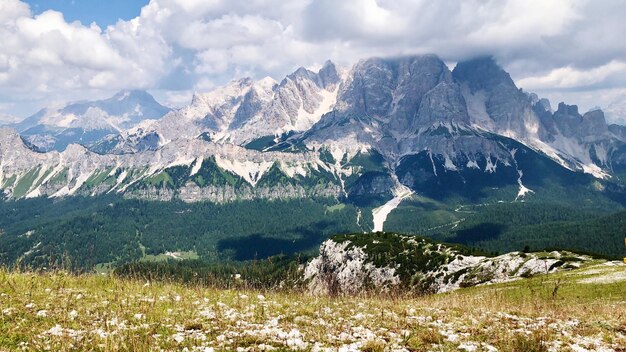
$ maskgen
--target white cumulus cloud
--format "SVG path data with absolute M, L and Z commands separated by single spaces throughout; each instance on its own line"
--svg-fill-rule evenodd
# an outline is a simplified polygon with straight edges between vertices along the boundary
M 151 0 L 135 18 L 103 28 L 95 23 L 68 22 L 60 12 L 47 11 L 35 16 L 27 4 L 18 0 L 0 0 L 0 111 L 11 112 L 33 110 L 55 101 L 106 97 L 117 90 L 131 88 L 150 89 L 171 103 L 178 105 L 195 90 L 205 90 L 242 76 L 281 78 L 299 66 L 318 66 L 328 58 L 346 66 L 366 57 L 434 53 L 451 63 L 479 55 L 494 55 L 524 89 L 546 93 L 553 99 L 575 99 L 577 94 L 588 104 L 594 91 L 605 89 L 617 91 L 626 89 L 626 42 L 619 36 L 626 31 L 626 2 L 618 0 L 467 0 L 439 1 L 417 0 Z

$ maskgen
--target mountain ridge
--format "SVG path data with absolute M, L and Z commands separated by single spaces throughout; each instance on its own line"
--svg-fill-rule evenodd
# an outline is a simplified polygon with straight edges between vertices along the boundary
M 603 113 L 598 110 L 581 115 L 576 107 L 561 103 L 554 112 L 548 101 L 518 89 L 509 75 L 489 56 L 459 63 L 452 72 L 435 54 L 391 59 L 375 58 L 362 60 L 345 74 L 329 61 L 316 73 L 301 67 L 280 82 L 267 78 L 257 81 L 244 77 L 207 93 L 195 94 L 190 106 L 168 112 L 161 119 L 144 121 L 118 134 L 108 135 L 82 148 L 69 146 L 65 152 L 40 153 L 5 129 L 2 134 L 16 146 L 6 143 L 0 154 L 0 185 L 6 197 L 92 195 L 114 192 L 130 197 L 164 200 L 181 199 L 188 201 L 228 201 L 275 195 L 287 198 L 322 196 L 360 204 L 381 204 L 394 198 L 394 190 L 401 186 L 436 199 L 460 197 L 474 202 L 490 197 L 518 200 L 541 195 L 543 189 L 574 187 L 601 193 L 626 176 L 626 149 L 621 129 L 607 126 Z M 121 101 L 141 92 L 120 92 L 106 102 Z M 68 110 L 77 111 L 85 105 L 75 104 Z
M 88 145 L 96 142 L 110 135 L 118 135 L 147 119 L 157 119 L 172 110 L 160 104 L 147 91 L 137 90 L 122 90 L 110 98 L 101 100 L 72 102 L 64 106 L 42 109 L 33 115 L 17 123 L 7 125 L 18 131 L 31 144 L 44 151 L 63 151 L 70 143 Z

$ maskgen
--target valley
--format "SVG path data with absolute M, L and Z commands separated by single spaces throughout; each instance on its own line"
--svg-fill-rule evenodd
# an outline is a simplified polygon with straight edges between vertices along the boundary
M 4 199 L 0 205 L 0 264 L 23 267 L 67 267 L 82 271 L 104 266 L 111 267 L 143 258 L 177 259 L 166 253 L 192 252 L 205 261 L 261 259 L 280 254 L 315 253 L 319 245 L 331 235 L 359 232 L 393 231 L 468 245 L 496 255 L 518 250 L 572 249 L 616 258 L 623 254 L 620 237 L 623 233 L 626 186 L 623 180 L 626 141 L 618 126 L 607 124 L 600 109 L 580 114 L 576 106 L 560 103 L 554 111 L 549 101 L 518 89 L 510 76 L 490 56 L 460 62 L 451 70 L 435 54 L 387 59 L 373 58 L 362 60 L 348 70 L 329 61 L 316 71 L 300 68 L 280 81 L 239 79 L 205 93 L 197 93 L 188 106 L 176 110 L 163 107 L 144 91 L 122 91 L 109 99 L 69 104 L 61 108 L 45 109 L 20 123 L 0 128 L 0 186 Z M 101 134 L 98 140 L 70 139 L 84 134 L 64 133 L 78 127 Z M 36 144 L 54 137 L 57 144 Z

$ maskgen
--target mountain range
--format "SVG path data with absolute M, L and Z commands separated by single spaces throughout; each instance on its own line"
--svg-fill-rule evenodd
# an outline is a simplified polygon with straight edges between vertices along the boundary
M 132 91 L 122 91 L 108 99 L 96 101 L 85 101 L 72 103 L 62 107 L 54 108 L 45 108 L 33 115 L 20 122 L 9 125 L 19 132 L 24 139 L 39 151 L 64 150 L 71 144 L 77 144 L 88 145 L 107 137 L 118 135 L 140 123 L 152 119 L 159 119 L 172 109 L 160 105 L 148 92 L 136 90 Z
M 107 100 L 73 103 L 61 108 L 45 109 L 20 123 L 0 129 L 0 188 L 5 201 L 0 203 L 0 262 L 48 265 L 69 252 L 81 269 L 175 251 L 190 251 L 203 258 L 248 259 L 317 248 L 332 233 L 390 231 L 426 235 L 443 240 L 476 246 L 494 252 L 553 246 L 591 250 L 612 255 L 620 253 L 622 242 L 612 240 L 622 223 L 626 194 L 626 127 L 607 124 L 603 112 L 597 109 L 581 114 L 576 106 L 560 103 L 554 106 L 547 100 L 519 89 L 509 75 L 490 56 L 459 62 L 453 70 L 434 54 L 388 59 L 375 58 L 362 60 L 348 70 L 327 62 L 316 72 L 301 67 L 278 83 L 272 79 L 239 79 L 207 93 L 195 94 L 189 106 L 178 109 L 165 108 L 144 91 L 124 91 Z M 603 238 L 584 235 L 589 228 Z
M 90 195 L 115 192 L 138 198 L 228 201 L 241 198 L 325 196 L 358 200 L 391 199 L 402 187 L 436 198 L 454 195 L 476 199 L 484 197 L 485 189 L 510 185 L 518 187 L 512 198 L 524 197 L 541 188 L 545 177 L 566 182 L 571 178 L 582 184 L 594 181 L 599 190 L 606 183 L 620 183 L 626 166 L 624 127 L 607 124 L 601 109 L 581 114 L 577 107 L 559 103 L 555 110 L 548 101 L 518 89 L 509 75 L 490 58 L 480 58 L 458 63 L 452 71 L 434 54 L 393 59 L 374 58 L 361 61 L 348 71 L 342 71 L 329 61 L 316 73 L 302 67 L 279 82 L 267 77 L 259 81 L 240 79 L 205 94 L 195 94 L 190 105 L 174 111 L 160 105 L 145 91 L 124 91 L 107 100 L 74 103 L 59 109 L 45 109 L 2 132 L 0 184 L 7 198 L 43 196 Z

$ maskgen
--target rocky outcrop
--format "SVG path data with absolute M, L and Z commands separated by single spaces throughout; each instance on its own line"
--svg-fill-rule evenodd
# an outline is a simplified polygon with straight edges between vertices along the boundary
M 371 291 L 387 291 L 391 290 L 412 291 L 423 293 L 442 293 L 465 287 L 503 282 L 580 267 L 589 257 L 568 252 L 532 253 L 514 252 L 495 257 L 487 257 L 468 254 L 466 249 L 459 247 L 453 247 L 422 238 L 388 233 L 337 235 L 320 245 L 320 254 L 308 263 L 304 270 L 304 278 L 308 283 L 308 289 L 313 294 L 346 294 L 351 295 Z

